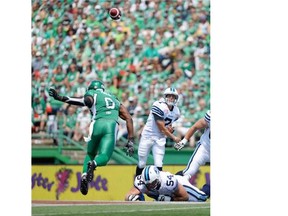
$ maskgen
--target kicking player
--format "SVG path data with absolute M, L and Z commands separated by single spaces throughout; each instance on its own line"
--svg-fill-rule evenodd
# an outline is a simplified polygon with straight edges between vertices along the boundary
M 205 184 L 201 190 L 191 184 L 185 177 L 171 174 L 170 172 L 161 171 L 160 172 L 156 166 L 146 166 L 143 170 L 142 174 L 135 177 L 134 183 L 134 187 L 127 193 L 125 197 L 125 201 L 144 201 L 143 197 L 140 195 L 145 194 L 152 198 L 156 201 L 178 201 L 201 202 L 205 202 L 210 196 L 210 186 Z
M 178 175 L 182 175 L 189 179 L 191 178 L 191 176 L 195 175 L 199 169 L 200 165 L 205 165 L 205 163 L 210 162 L 210 110 L 208 110 L 205 115 L 204 118 L 199 119 L 195 124 L 191 126 L 185 135 L 185 137 L 178 143 L 174 143 L 174 148 L 178 150 L 178 151 L 182 149 L 188 141 L 197 130 L 205 129 L 203 134 L 201 135 L 200 139 L 197 143 L 196 147 L 185 169 L 176 173 Z
M 176 121 L 180 117 L 180 113 L 179 109 L 176 105 L 178 98 L 178 93 L 175 88 L 169 87 L 164 92 L 164 100 L 163 98 L 153 103 L 151 110 L 146 123 L 143 129 L 139 143 L 138 152 L 138 163 L 136 169 L 136 175 L 141 175 L 142 171 L 146 165 L 147 159 L 151 150 L 152 150 L 154 162 L 154 165 L 158 167 L 159 170 L 162 170 L 164 156 L 165 152 L 166 138 L 168 137 L 178 143 L 181 139 L 173 134 L 172 123 Z

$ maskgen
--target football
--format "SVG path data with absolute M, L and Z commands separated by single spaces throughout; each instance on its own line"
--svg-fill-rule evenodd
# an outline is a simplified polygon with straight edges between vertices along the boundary
M 110 9 L 109 12 L 109 16 L 114 20 L 119 20 L 121 17 L 121 12 L 118 8 L 114 7 Z

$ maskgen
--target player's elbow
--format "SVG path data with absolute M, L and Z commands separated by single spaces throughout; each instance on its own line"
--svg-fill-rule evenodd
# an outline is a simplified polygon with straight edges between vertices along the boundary
M 93 106 L 94 100 L 91 96 L 85 96 L 84 99 L 84 103 L 87 107 L 91 108 Z

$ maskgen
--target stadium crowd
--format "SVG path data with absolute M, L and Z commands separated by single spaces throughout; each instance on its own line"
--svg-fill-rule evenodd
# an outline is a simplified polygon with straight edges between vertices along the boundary
M 83 96 L 90 81 L 97 79 L 102 80 L 105 84 L 106 90 L 118 96 L 120 100 L 128 109 L 133 118 L 136 136 L 146 122 L 151 104 L 162 96 L 165 89 L 173 85 L 177 90 L 179 94 L 178 106 L 181 112 L 181 117 L 174 126 L 177 133 L 183 136 L 190 126 L 210 109 L 210 0 L 173 0 L 169 1 L 151 0 L 110 1 L 98 0 L 32 0 L 32 35 L 31 39 L 32 71 L 32 105 L 31 117 L 32 123 L 32 133 L 44 133 L 55 134 L 59 127 L 63 128 L 64 133 L 76 141 L 81 141 L 88 132 L 90 117 L 86 108 L 81 109 L 55 100 L 48 96 L 48 90 L 51 85 L 61 94 L 77 97 Z M 119 7 L 123 15 L 119 21 L 111 20 L 106 9 L 114 6 Z M 124 123 L 120 121 L 118 139 L 127 134 Z

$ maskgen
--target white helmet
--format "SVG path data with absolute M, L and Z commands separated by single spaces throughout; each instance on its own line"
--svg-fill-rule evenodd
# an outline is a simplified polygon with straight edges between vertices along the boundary
M 160 178 L 160 172 L 156 166 L 152 166 L 146 166 L 143 170 L 141 175 L 143 180 L 145 184 L 148 189 L 155 189 L 159 186 L 161 185 Z
M 177 101 L 178 103 L 178 97 L 179 99 L 178 93 L 176 89 L 172 87 L 168 88 L 164 91 L 164 98 L 166 103 L 171 106 L 174 105 L 172 106 L 176 105 Z M 174 101 L 171 101 L 166 98 L 167 95 L 175 95 L 175 97 Z

